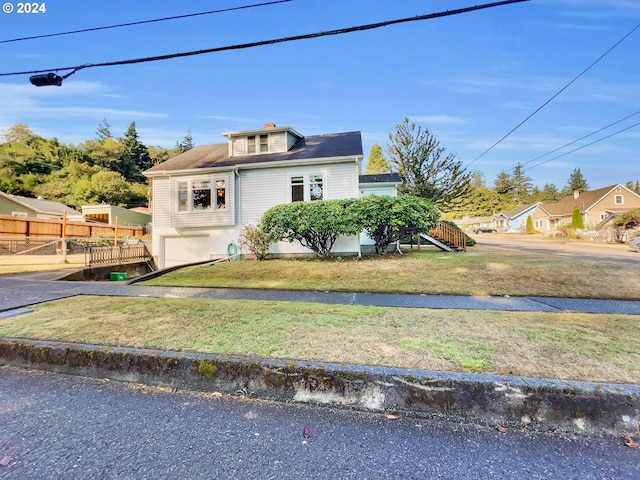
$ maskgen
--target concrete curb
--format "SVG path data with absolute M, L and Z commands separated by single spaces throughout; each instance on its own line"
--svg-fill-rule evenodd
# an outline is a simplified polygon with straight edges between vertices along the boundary
M 266 359 L 259 358 L 162 351 L 4 338 L 0 338 L 0 364 L 166 387 L 246 396 L 283 402 L 301 402 L 370 411 L 427 417 L 445 417 L 467 423 L 504 426 L 540 432 L 561 432 L 573 435 L 637 435 L 640 427 L 640 385 L 606 384 L 501 376 L 469 374 Z

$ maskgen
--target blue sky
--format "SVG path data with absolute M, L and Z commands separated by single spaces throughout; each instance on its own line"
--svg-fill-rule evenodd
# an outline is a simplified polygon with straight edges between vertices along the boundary
M 525 163 L 526 173 L 539 188 L 550 182 L 562 189 L 574 168 L 580 168 L 592 188 L 640 179 L 640 125 L 558 159 L 552 158 L 640 122 L 640 93 L 640 33 L 638 29 L 526 123 L 484 156 L 478 157 L 568 83 L 640 23 L 640 3 L 636 0 L 535 0 L 470 13 L 330 37 L 134 65 L 84 69 L 65 80 L 62 87 L 33 87 L 26 75 L 0 77 L 0 131 L 21 121 L 43 136 L 74 144 L 93 137 L 100 122 L 106 117 L 117 137 L 135 120 L 142 142 L 170 148 L 190 130 L 196 144 L 223 143 L 222 132 L 256 128 L 271 122 L 292 127 L 306 135 L 360 130 L 366 159 L 374 142 L 386 149 L 388 135 L 405 116 L 433 133 L 444 147 L 471 169 L 481 171 L 490 187 L 499 171 L 511 173 L 517 163 Z M 49 38 L 0 44 L 0 73 L 56 68 L 197 50 L 316 32 L 472 6 L 474 1 L 295 0 L 281 4 L 171 21 Z M 0 40 L 236 7 L 260 2 L 235 0 L 202 1 L 126 0 L 49 0 L 44 14 L 16 14 L 17 2 L 11 0 L 14 13 L 0 13 Z M 553 154 L 533 159 L 630 115 L 629 119 Z

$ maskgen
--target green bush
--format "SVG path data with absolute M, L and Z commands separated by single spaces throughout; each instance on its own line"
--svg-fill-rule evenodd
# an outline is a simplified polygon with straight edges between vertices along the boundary
M 329 257 L 331 249 L 339 235 L 358 235 L 363 228 L 352 213 L 354 205 L 357 199 L 342 199 L 338 200 L 327 200 L 307 202 L 296 202 L 274 206 L 265 212 L 261 220 L 260 227 L 271 243 L 285 240 L 290 242 L 298 241 L 304 246 L 310 249 L 320 258 L 325 259 Z
M 241 246 L 247 248 L 251 254 L 255 256 L 257 260 L 264 260 L 268 254 L 270 243 L 268 236 L 261 230 L 259 226 L 251 225 L 245 225 L 239 236 L 239 242 Z
M 405 195 L 396 197 L 371 195 L 358 199 L 356 206 L 356 213 L 358 220 L 368 237 L 374 241 L 376 254 L 384 254 L 388 246 L 405 236 L 420 232 L 427 232 L 434 228 L 438 225 L 440 214 L 432 202 L 420 197 Z

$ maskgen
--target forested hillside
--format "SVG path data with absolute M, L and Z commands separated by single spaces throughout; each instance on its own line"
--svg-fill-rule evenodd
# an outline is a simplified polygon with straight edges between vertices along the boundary
M 61 202 L 74 207 L 93 204 L 109 204 L 127 207 L 148 206 L 150 191 L 142 172 L 157 162 L 162 162 L 177 154 L 193 148 L 193 144 L 190 132 L 180 141 L 176 142 L 176 148 L 147 147 L 140 141 L 134 121 L 119 139 L 112 135 L 109 124 L 105 120 L 98 127 L 95 139 L 88 139 L 78 145 L 60 143 L 56 138 L 46 139 L 35 134 L 27 125 L 18 124 L 1 133 L 0 139 L 0 192 L 31 197 L 38 197 Z

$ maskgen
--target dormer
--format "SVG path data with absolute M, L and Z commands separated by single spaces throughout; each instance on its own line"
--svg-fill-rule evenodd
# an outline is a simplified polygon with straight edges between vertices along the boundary
M 278 127 L 273 123 L 268 123 L 261 129 L 222 133 L 229 139 L 229 156 L 232 157 L 272 153 L 282 153 L 287 151 L 299 140 L 303 138 L 303 136 L 290 127 Z

